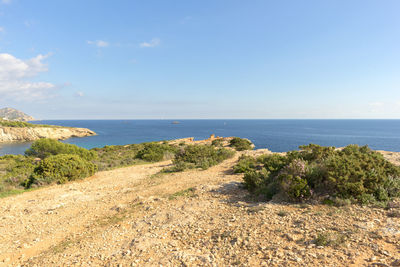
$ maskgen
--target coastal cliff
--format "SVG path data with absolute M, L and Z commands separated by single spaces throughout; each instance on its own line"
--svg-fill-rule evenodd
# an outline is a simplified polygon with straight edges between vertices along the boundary
M 62 140 L 67 139 L 73 137 L 83 137 L 96 135 L 96 133 L 88 129 L 84 128 L 55 127 L 47 126 L 49 127 L 0 127 L 0 142 L 14 142 L 29 141 L 33 141 L 37 140 L 41 138 L 49 138 L 53 139 Z

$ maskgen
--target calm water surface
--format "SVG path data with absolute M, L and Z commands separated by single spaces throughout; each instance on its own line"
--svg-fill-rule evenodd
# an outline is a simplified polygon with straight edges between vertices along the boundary
M 275 152 L 282 152 L 297 149 L 299 145 L 314 143 L 326 146 L 344 146 L 350 144 L 368 145 L 372 148 L 376 149 L 400 152 L 400 120 L 179 120 L 180 124 L 172 124 L 172 120 L 50 120 L 46 121 L 35 121 L 34 123 L 88 128 L 96 132 L 97 136 L 81 138 L 73 138 L 63 141 L 90 149 L 94 147 L 102 147 L 106 145 L 121 145 L 153 141 L 174 139 L 188 137 L 195 137 L 195 139 L 206 139 L 213 133 L 219 136 L 236 136 L 250 139 L 259 148 L 267 148 Z M 16 144 L 0 144 L 0 155 L 9 154 L 22 154 L 29 147 L 31 143 L 20 143 Z

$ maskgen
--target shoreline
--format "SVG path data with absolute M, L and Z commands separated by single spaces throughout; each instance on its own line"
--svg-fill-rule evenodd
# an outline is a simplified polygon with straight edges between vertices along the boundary
M 63 127 L 57 126 L 50 126 L 46 126 L 34 127 L 8 127 L 0 126 L 0 143 L 7 143 L 30 142 L 38 140 L 38 139 L 47 138 L 58 140 L 63 140 L 68 139 L 74 137 L 84 137 L 93 136 L 97 134 L 95 132 L 86 128 Z

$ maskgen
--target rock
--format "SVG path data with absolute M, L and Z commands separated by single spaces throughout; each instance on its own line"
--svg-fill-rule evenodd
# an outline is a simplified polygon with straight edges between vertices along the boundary
M 92 136 L 97 134 L 89 129 L 83 128 L 61 127 L 50 127 L 52 126 L 44 127 L 6 127 L 0 126 L 0 142 L 17 142 L 34 141 L 43 138 L 47 138 L 61 140 L 67 139 L 73 137 L 79 137 Z
M 369 261 L 371 262 L 376 260 L 376 257 L 374 256 L 370 258 Z
M 0 109 L 0 118 L 2 118 L 6 120 L 15 121 L 24 121 L 24 122 L 36 120 L 33 117 L 26 114 L 13 108 L 9 108 L 7 107 L 5 108 Z
M 126 208 L 126 205 L 122 204 L 118 204 L 118 205 L 112 207 L 111 210 L 113 210 L 117 212 L 120 212 Z

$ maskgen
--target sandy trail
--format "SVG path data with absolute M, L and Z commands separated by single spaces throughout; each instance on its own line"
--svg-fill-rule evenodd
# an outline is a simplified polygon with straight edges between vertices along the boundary
M 123 204 L 132 200 L 131 192 L 146 178 L 156 173 L 170 162 L 160 162 L 160 163 L 141 165 L 109 171 L 100 172 L 91 177 L 81 181 L 60 185 L 56 185 L 0 200 L 0 261 L 14 262 L 19 259 L 31 257 L 56 244 L 72 233 L 78 233 L 93 221 L 112 213 L 111 207 Z

